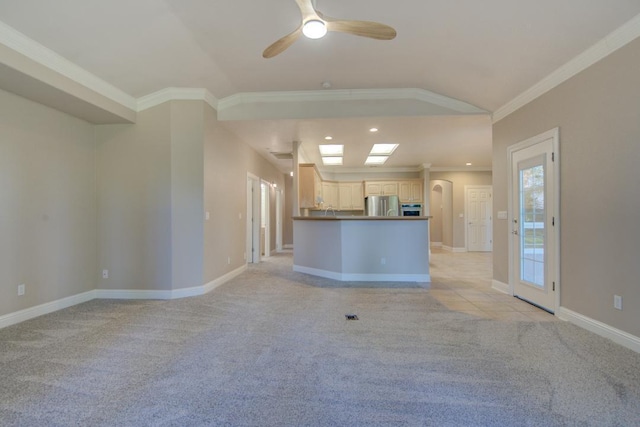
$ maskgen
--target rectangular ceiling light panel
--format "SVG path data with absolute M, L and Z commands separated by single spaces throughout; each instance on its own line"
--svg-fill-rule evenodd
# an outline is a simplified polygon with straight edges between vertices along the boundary
M 385 163 L 388 158 L 388 156 L 368 156 L 367 160 L 365 161 L 365 165 L 381 165 Z
M 322 157 L 323 164 L 327 166 L 343 165 L 343 158 L 341 157 Z
M 370 156 L 388 156 L 392 154 L 395 150 L 397 148 L 398 144 L 374 144 L 373 148 L 371 149 Z
M 319 145 L 319 150 L 321 154 L 321 156 L 325 157 L 332 156 L 343 156 L 344 150 L 344 146 L 339 144 L 329 144 L 327 145 Z

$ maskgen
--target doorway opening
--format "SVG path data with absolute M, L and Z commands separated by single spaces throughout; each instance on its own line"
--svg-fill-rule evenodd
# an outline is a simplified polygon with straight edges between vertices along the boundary
M 431 189 L 429 202 L 431 211 L 430 213 L 432 217 L 429 222 L 430 228 L 430 242 L 433 247 L 441 247 L 446 250 L 453 251 L 453 205 L 452 192 L 453 186 L 452 182 L 443 180 L 431 180 L 430 185 Z

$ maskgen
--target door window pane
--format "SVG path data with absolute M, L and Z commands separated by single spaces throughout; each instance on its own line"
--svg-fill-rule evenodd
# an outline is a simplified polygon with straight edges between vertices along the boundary
M 520 248 L 521 253 L 520 280 L 544 288 L 544 269 L 545 229 L 545 201 L 544 197 L 545 181 L 544 165 L 541 164 L 520 170 Z

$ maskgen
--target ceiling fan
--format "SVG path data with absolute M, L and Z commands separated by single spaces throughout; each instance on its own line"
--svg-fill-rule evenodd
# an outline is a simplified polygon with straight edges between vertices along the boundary
M 315 8 L 312 0 L 295 0 L 302 14 L 302 18 L 301 23 L 298 28 L 289 34 L 279 39 L 264 50 L 263 55 L 264 58 L 271 58 L 281 53 L 289 47 L 303 34 L 310 38 L 321 38 L 329 31 L 340 32 L 365 37 L 381 40 L 390 40 L 396 37 L 396 31 L 391 27 L 377 22 L 346 20 L 335 19 L 324 15 Z

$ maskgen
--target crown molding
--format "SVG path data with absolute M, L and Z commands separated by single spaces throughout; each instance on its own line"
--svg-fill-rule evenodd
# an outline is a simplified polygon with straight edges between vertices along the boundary
M 492 119 L 494 124 L 569 79 L 607 56 L 640 36 L 640 15 L 637 15 L 625 24 L 608 35 L 603 39 L 586 50 L 539 82 L 519 95 L 511 101 L 498 109 L 493 114 Z
M 466 166 L 458 167 L 456 166 L 448 167 L 431 167 L 429 172 L 483 172 L 492 171 L 492 166 Z
M 393 167 L 375 166 L 356 168 L 348 168 L 336 167 L 336 169 L 330 169 L 330 167 L 324 167 L 321 165 L 317 165 L 319 171 L 338 175 L 341 174 L 355 174 L 378 173 L 411 173 L 420 172 L 423 170 L 423 166 L 407 167 Z
M 426 90 L 413 88 L 403 89 L 367 89 L 335 90 L 299 91 L 266 92 L 247 92 L 235 94 L 220 100 L 218 104 L 219 111 L 246 104 L 267 103 L 302 102 L 355 101 L 390 100 L 413 100 L 436 105 L 463 114 L 489 114 L 489 112 L 467 103 Z
M 29 38 L 0 20 L 0 43 L 34 61 L 80 84 L 111 100 L 116 102 L 132 110 L 136 109 L 136 102 L 135 98 L 78 66 L 60 55 Z
M 181 88 L 169 87 L 142 97 L 137 99 L 137 111 L 140 112 L 156 106 L 168 101 L 187 100 L 200 100 L 205 102 L 217 111 L 219 100 L 206 89 L 202 88 Z

